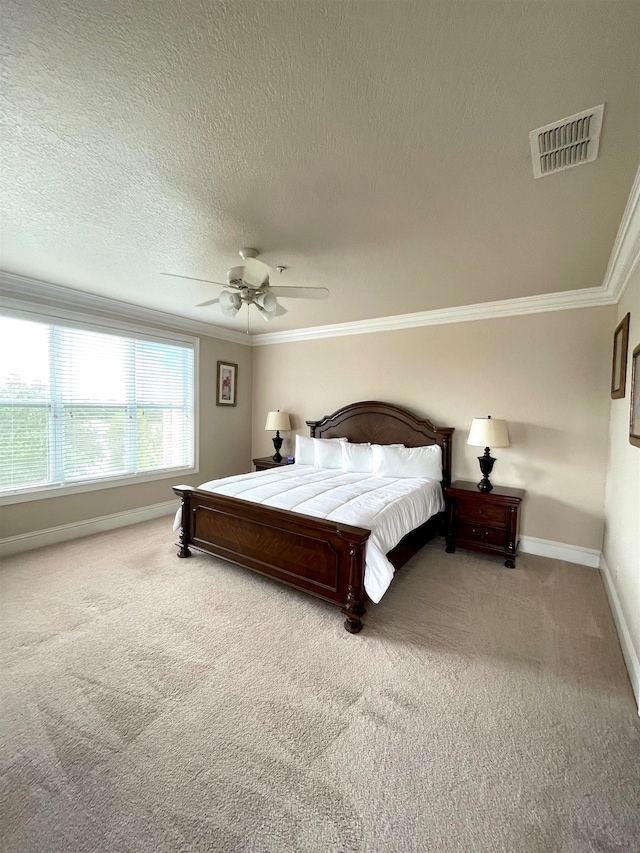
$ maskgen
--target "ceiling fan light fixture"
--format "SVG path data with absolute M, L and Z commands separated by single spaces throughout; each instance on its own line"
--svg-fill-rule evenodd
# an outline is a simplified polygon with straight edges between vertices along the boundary
M 258 294 L 256 298 L 256 303 L 262 308 L 271 314 L 275 313 L 277 306 L 277 298 L 271 293 L 267 291 Z
M 232 307 L 230 308 L 221 306 L 221 308 L 223 315 L 233 320 L 239 311 L 239 307 Z
M 230 308 L 235 307 L 239 308 L 241 303 L 241 299 L 240 294 L 227 291 L 222 291 L 219 298 L 222 307 Z
M 240 309 L 242 301 L 240 295 L 236 293 L 232 293 L 224 290 L 220 295 L 219 301 L 222 312 L 227 317 L 234 318 Z
M 235 318 L 239 310 L 239 307 L 226 308 L 221 306 L 221 308 L 223 315 L 231 319 Z
M 257 303 L 254 303 L 256 308 L 266 323 L 270 321 L 276 316 L 276 311 L 270 312 Z

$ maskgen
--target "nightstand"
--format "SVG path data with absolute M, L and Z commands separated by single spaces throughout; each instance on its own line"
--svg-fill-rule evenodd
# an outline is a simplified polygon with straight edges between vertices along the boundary
M 525 494 L 523 489 L 495 486 L 491 492 L 479 492 L 476 483 L 468 481 L 456 481 L 445 489 L 448 508 L 448 521 L 446 539 L 446 552 L 453 553 L 457 547 L 503 557 L 507 568 L 515 568 L 515 560 L 518 547 L 520 506 Z
M 289 464 L 293 464 L 293 462 L 289 462 L 286 457 L 283 457 L 281 462 L 277 462 L 271 457 L 264 457 L 260 458 L 252 459 L 256 471 L 261 471 L 273 468 L 283 467 Z

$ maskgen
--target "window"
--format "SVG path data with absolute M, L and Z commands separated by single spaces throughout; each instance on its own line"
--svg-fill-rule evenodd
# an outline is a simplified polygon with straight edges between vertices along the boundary
M 82 327 L 2 315 L 0 323 L 0 496 L 39 492 L 92 483 L 120 485 L 124 478 L 152 479 L 163 472 L 194 468 L 194 340 L 179 340 Z

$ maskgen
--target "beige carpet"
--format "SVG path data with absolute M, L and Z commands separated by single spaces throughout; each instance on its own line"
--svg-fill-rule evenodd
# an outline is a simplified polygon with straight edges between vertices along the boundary
M 0 811 L 0 848 L 11 853 L 152 853 L 199 851 L 438 851 L 629 853 L 640 849 L 640 724 L 598 571 L 542 558 L 522 556 L 515 571 L 505 570 L 498 560 L 461 553 L 446 555 L 441 540 L 428 546 L 400 572 L 380 605 L 370 605 L 362 635 L 347 635 L 337 609 L 204 555 L 178 560 L 168 518 L 9 558 L 0 571 L 3 685 Z

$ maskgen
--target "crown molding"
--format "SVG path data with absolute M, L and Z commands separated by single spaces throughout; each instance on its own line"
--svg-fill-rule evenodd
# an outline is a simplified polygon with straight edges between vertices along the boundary
M 183 317 L 117 300 L 30 278 L 6 271 L 0 269 L 0 296 L 9 300 L 39 300 L 47 305 L 65 309 L 74 309 L 95 314 L 108 315 L 135 320 L 203 336 L 211 337 L 248 346 L 253 344 L 246 334 Z
M 247 346 L 255 346 L 379 332 L 453 323 L 500 318 L 517 315 L 608 305 L 617 301 L 612 294 L 603 287 L 524 297 L 386 317 L 279 332 L 265 333 L 252 336 L 182 317 L 53 284 L 0 270 L 0 295 L 8 302 L 22 299 L 39 300 L 49 306 L 127 318 L 196 334 L 212 337 Z
M 636 266 L 640 261 L 640 167 L 639 165 L 610 257 L 603 284 L 603 288 L 613 296 L 616 303 L 620 300 L 632 273 Z
M 602 287 L 532 296 L 400 315 L 282 332 L 268 333 L 253 336 L 253 346 L 386 331 L 498 318 L 527 314 L 547 312 L 613 304 L 615 300 Z

